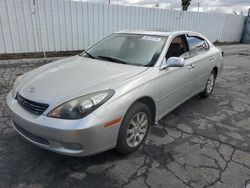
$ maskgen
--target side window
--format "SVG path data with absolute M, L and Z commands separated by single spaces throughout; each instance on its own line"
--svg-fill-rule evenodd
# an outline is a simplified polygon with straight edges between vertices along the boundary
M 187 36 L 187 40 L 188 42 L 191 55 L 192 56 L 194 56 L 202 53 L 207 51 L 209 48 L 209 46 L 206 40 L 199 37 L 192 36 L 191 38 L 191 36 Z
M 189 58 L 190 56 L 185 35 L 178 35 L 180 36 L 176 36 L 172 41 L 169 47 L 168 51 L 166 55 L 166 60 L 171 57 L 183 57 L 185 59 Z

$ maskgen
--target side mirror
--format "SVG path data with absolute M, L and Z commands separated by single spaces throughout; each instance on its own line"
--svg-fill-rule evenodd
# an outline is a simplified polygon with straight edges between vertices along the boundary
M 180 57 L 170 57 L 166 62 L 166 60 L 165 58 L 163 64 L 162 62 L 161 70 L 164 69 L 168 68 L 169 67 L 183 67 L 185 65 L 184 60 L 184 58 Z

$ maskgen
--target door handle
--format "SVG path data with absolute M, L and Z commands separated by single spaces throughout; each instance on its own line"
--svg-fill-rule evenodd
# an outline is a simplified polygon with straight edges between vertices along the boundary
M 214 57 L 212 56 L 208 59 L 211 61 L 215 60 L 214 59 Z
M 194 64 L 190 64 L 188 68 L 190 70 L 194 69 L 195 67 L 195 65 Z

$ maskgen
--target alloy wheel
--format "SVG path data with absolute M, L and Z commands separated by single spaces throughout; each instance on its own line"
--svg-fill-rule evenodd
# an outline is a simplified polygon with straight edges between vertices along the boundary
M 214 85 L 214 81 L 215 75 L 212 73 L 211 73 L 208 79 L 207 86 L 206 85 L 207 93 L 211 93 L 213 89 Z
M 148 126 L 148 118 L 146 113 L 142 112 L 138 112 L 138 113 L 134 115 L 134 116 L 131 120 L 128 126 L 126 133 L 126 141 L 129 147 L 135 147 L 139 145 L 141 143 L 145 136 L 147 132 Z

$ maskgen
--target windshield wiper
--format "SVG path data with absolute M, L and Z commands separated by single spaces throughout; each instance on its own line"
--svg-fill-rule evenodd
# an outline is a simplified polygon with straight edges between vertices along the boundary
M 117 59 L 113 57 L 105 56 L 96 56 L 99 58 L 108 60 L 114 62 L 122 64 L 127 64 L 127 62 Z
M 88 52 L 86 51 L 83 52 L 88 55 L 90 58 L 95 59 L 97 58 L 95 57 Z

